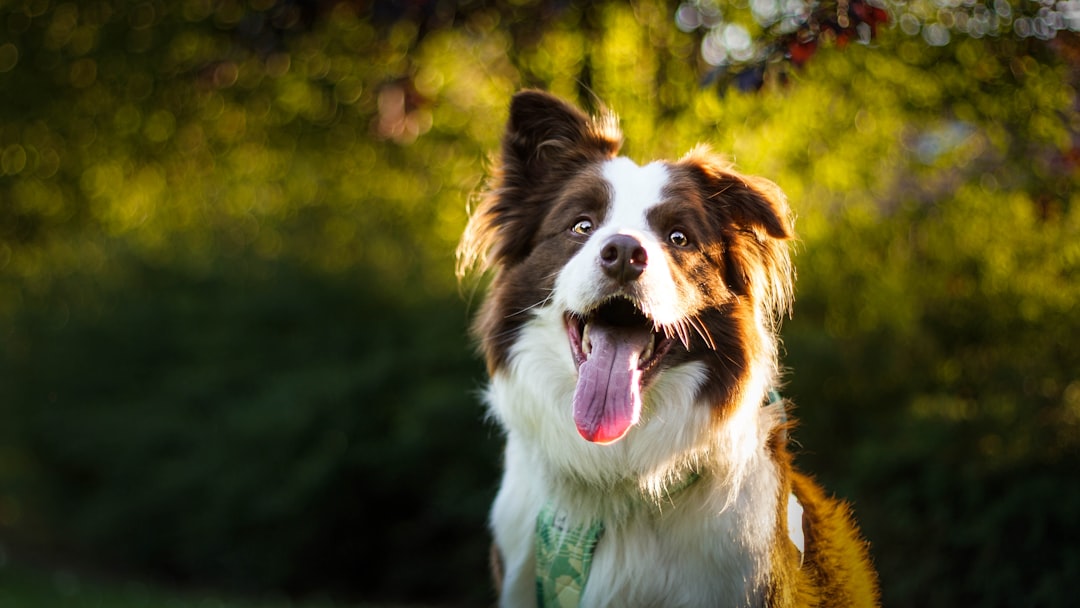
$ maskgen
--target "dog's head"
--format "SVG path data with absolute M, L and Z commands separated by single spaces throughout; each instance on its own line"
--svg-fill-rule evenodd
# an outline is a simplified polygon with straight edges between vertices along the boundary
M 492 374 L 508 365 L 526 324 L 539 313 L 560 315 L 568 370 L 576 372 L 572 414 L 580 435 L 594 443 L 616 442 L 637 422 L 648 387 L 666 371 L 693 360 L 708 370 L 697 394 L 720 413 L 737 400 L 752 365 L 765 359 L 775 366 L 775 328 L 790 302 L 792 274 L 786 240 L 792 236 L 788 206 L 780 189 L 769 180 L 737 174 L 726 161 L 701 146 L 677 162 L 656 162 L 643 166 L 617 155 L 622 137 L 612 114 L 593 118 L 547 93 L 527 91 L 514 96 L 494 182 L 473 213 L 459 248 L 459 273 L 473 267 L 494 271 L 491 290 L 475 327 Z

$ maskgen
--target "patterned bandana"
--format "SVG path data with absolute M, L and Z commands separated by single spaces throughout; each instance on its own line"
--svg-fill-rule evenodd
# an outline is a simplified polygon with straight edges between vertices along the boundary
M 605 528 L 600 520 L 570 526 L 566 511 L 558 509 L 550 500 L 537 516 L 536 536 L 537 580 L 536 587 L 538 605 L 543 608 L 575 608 L 579 605 L 591 564 L 593 554 Z
M 584 590 L 595 549 L 604 531 L 603 521 L 596 520 L 570 525 L 568 512 L 557 508 L 553 501 L 548 501 L 537 516 L 536 530 L 537 590 L 538 605 L 542 608 L 577 608 Z M 668 499 L 688 488 L 700 479 L 700 474 L 692 472 L 677 484 L 666 491 Z

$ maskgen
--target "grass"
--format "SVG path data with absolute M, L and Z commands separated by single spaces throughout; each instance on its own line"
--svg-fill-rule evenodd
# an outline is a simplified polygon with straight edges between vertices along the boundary
M 295 601 L 280 597 L 261 599 L 229 597 L 211 592 L 203 592 L 192 590 L 173 590 L 137 582 L 122 582 L 93 579 L 68 570 L 60 569 L 52 571 L 28 568 L 0 561 L 0 607 L 37 608 L 377 608 L 371 605 L 353 605 L 324 600 Z

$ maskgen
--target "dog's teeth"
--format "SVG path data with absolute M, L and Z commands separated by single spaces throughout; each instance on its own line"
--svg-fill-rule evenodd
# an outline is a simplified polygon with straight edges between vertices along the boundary
M 591 324 L 586 323 L 582 332 L 582 349 L 583 353 L 587 356 L 591 354 L 592 347 L 591 343 L 590 334 L 590 330 Z
M 653 354 L 655 346 L 655 340 L 656 336 L 654 332 L 650 337 L 646 347 L 642 352 L 639 359 L 641 361 L 646 361 L 650 359 Z

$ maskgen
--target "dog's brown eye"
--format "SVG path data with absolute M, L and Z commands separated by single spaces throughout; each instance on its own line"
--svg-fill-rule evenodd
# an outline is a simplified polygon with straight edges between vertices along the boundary
M 590 234 L 593 230 L 593 225 L 592 221 L 585 219 L 581 219 L 572 227 L 572 231 L 577 234 L 586 235 Z
M 682 231 L 676 230 L 671 232 L 668 238 L 669 242 L 678 247 L 685 247 L 689 244 L 689 240 L 685 234 Z

